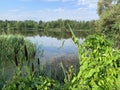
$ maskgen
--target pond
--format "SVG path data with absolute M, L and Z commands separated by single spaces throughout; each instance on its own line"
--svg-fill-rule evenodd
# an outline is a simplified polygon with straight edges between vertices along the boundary
M 76 73 L 78 69 L 79 71 L 79 64 L 77 48 L 74 44 L 71 38 L 68 37 L 70 36 L 64 37 L 67 35 L 64 33 L 53 32 L 55 33 L 50 33 L 44 34 L 44 32 L 41 36 L 41 34 L 32 35 L 28 36 L 24 36 L 25 38 L 29 40 L 33 43 L 36 44 L 36 59 L 39 58 L 41 63 L 40 67 L 42 72 L 45 76 L 48 76 L 54 79 L 56 79 L 62 81 L 64 76 L 63 71 L 61 69 L 60 63 L 62 62 L 66 69 L 67 67 L 67 69 L 72 65 L 74 65 L 74 68 L 78 68 L 75 71 Z M 15 66 L 12 62 L 8 61 L 5 65 L 4 71 L 6 72 L 2 72 L 2 68 L 0 72 L 3 74 L 0 74 L 0 81 L 4 81 L 4 82 L 0 82 L 0 86 L 2 86 L 5 81 L 6 80 L 8 80 L 11 76 L 12 78 L 12 76 L 15 71 Z M 85 41 L 84 35 L 86 35 L 84 31 L 84 34 L 83 34 L 79 32 L 80 33 L 76 33 L 83 36 L 79 36 L 79 39 L 80 43 L 83 43 L 84 39 Z M 58 78 L 59 75 L 61 75 L 62 76 Z
M 63 58 L 68 57 L 66 58 L 71 57 L 77 57 L 77 48 L 72 41 L 72 40 L 71 38 L 65 39 L 58 39 L 54 37 L 41 36 L 37 35 L 35 36 L 25 37 L 33 43 L 37 45 L 36 50 L 37 48 L 37 52 L 36 55 L 38 59 L 39 57 L 42 61 L 44 60 L 48 60 L 46 61 L 50 60 L 54 60 L 56 58 L 65 57 Z M 83 39 L 79 38 L 81 39 L 79 39 L 81 43 L 85 40 Z M 42 54 L 44 55 L 40 55 L 41 52 L 43 52 Z
M 73 66 L 75 70 L 74 70 L 76 74 L 79 70 L 79 63 L 77 47 L 74 44 L 71 38 L 61 39 L 59 39 L 55 37 L 41 36 L 38 35 L 34 36 L 30 36 L 25 38 L 29 40 L 33 43 L 36 44 L 36 48 L 37 52 L 36 54 L 36 58 L 39 58 L 42 64 L 40 65 L 42 69 L 44 66 L 44 71 L 43 69 L 41 70 L 44 75 L 57 80 L 61 81 L 65 80 L 64 79 L 63 69 L 62 71 L 61 68 L 60 63 L 62 62 L 65 69 L 67 70 L 71 67 L 69 66 Z M 86 39 L 80 38 L 79 39 L 80 43 L 84 43 L 82 42 Z M 61 75 L 61 77 L 58 76 Z

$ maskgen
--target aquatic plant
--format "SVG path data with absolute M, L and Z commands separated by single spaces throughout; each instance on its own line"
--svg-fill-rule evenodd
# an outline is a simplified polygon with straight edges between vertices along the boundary
M 27 59 L 31 60 L 35 58 L 31 57 L 33 56 L 33 52 L 35 52 L 35 45 L 33 44 L 22 36 L 16 35 L 0 35 L 0 63 L 1 61 L 0 65 L 0 69 L 1 73 L 0 74 L 0 78 L 1 76 L 3 80 L 0 82 L 4 82 L 5 84 L 5 81 L 11 78 L 16 69 L 16 65 L 18 68 L 18 66 L 22 67 L 25 61 L 26 53 L 25 55 L 24 48 L 25 44 L 26 46 L 26 50 L 28 51 L 27 55 Z M 9 71 L 8 69 L 12 68 L 10 69 L 14 68 L 13 72 L 12 70 Z M 2 83 L 1 85 L 3 85 Z
M 47 77 L 37 76 L 39 77 L 34 76 L 33 72 L 32 74 L 30 69 L 31 68 L 27 67 L 25 69 L 27 73 L 26 72 L 26 76 L 24 76 L 19 67 L 15 76 L 13 76 L 12 80 L 7 81 L 7 84 L 3 86 L 5 87 L 2 88 L 2 90 L 54 90 L 52 89 L 57 90 L 59 90 L 60 84 L 58 82 Z
M 78 48 L 79 64 L 80 64 L 79 71 L 77 75 L 73 75 L 74 70 L 72 66 L 68 69 L 70 70 L 68 71 L 64 68 L 63 64 L 61 64 L 65 77 L 64 82 L 66 83 L 60 85 L 60 83 L 47 77 L 39 75 L 36 75 L 35 70 L 34 63 L 31 63 L 31 67 L 27 66 L 25 68 L 26 72 L 25 76 L 22 72 L 21 74 L 21 69 L 18 68 L 19 71 L 17 71 L 14 77 L 4 85 L 3 90 L 13 90 L 19 89 L 19 90 L 23 89 L 23 90 L 27 89 L 32 90 L 32 89 L 37 90 L 42 90 L 40 89 L 47 90 L 120 90 L 120 63 L 117 62 L 120 61 L 120 50 L 114 47 L 110 40 L 106 39 L 104 36 L 100 35 L 92 35 L 86 38 L 86 39 L 83 44 L 81 44 L 79 43 L 79 39 L 75 36 L 71 28 L 70 27 L 70 31 L 72 35 L 72 37 L 71 37 L 74 43 L 77 47 Z M 39 59 L 37 59 L 37 64 L 40 65 Z
M 75 41 L 78 39 L 76 39 L 75 35 L 73 41 L 78 47 L 79 56 L 80 62 L 80 70 L 77 76 L 72 79 L 71 83 L 66 84 L 65 87 L 68 90 L 73 90 L 77 89 L 82 90 L 114 90 L 112 89 L 119 90 L 120 88 L 120 84 L 119 86 L 120 78 L 120 70 L 119 63 L 117 63 L 120 58 L 120 51 L 118 49 L 114 48 L 113 47 L 112 42 L 107 39 L 103 36 L 99 35 L 92 35 L 88 37 L 87 37 L 84 43 L 81 45 Z

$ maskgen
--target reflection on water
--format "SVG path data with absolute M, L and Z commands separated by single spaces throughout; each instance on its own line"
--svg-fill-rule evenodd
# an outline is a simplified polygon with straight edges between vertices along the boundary
M 61 68 L 60 63 L 62 62 L 65 69 L 68 70 L 68 68 L 72 65 L 74 68 L 74 73 L 78 73 L 79 69 L 79 63 L 77 51 L 77 48 L 72 41 L 73 40 L 69 38 L 67 39 L 59 39 L 51 37 L 43 36 L 36 35 L 38 36 L 26 37 L 26 38 L 37 45 L 36 50 L 37 48 L 36 58 L 38 58 L 39 57 L 41 61 L 41 68 L 43 68 L 43 71 L 44 75 L 56 80 L 58 80 L 62 82 L 63 81 L 64 83 L 64 77 L 63 70 Z M 85 40 L 83 39 L 79 38 L 81 39 L 79 39 L 81 43 Z M 42 50 L 43 54 L 42 57 L 40 56 Z M 61 78 L 60 76 L 61 74 Z
M 72 41 L 72 39 L 68 38 L 66 38 L 70 36 L 65 37 L 66 35 L 66 33 L 61 33 L 55 32 L 57 33 L 52 33 L 52 36 L 49 32 L 47 35 L 43 35 L 41 36 L 40 34 L 35 36 L 25 36 L 25 38 L 31 41 L 31 42 L 36 44 L 36 49 L 37 53 L 36 54 L 36 58 L 40 58 L 41 61 L 46 61 L 42 63 L 40 63 L 40 69 L 43 70 L 44 75 L 50 76 L 54 79 L 58 80 L 65 79 L 63 78 L 64 76 L 62 69 L 61 71 L 61 66 L 59 65 L 62 61 L 65 68 L 71 67 L 69 66 L 74 65 L 75 69 L 76 69 L 75 72 L 78 72 L 79 68 L 78 68 L 79 66 L 77 50 L 77 48 Z M 12 63 L 14 62 L 7 62 L 4 67 L 4 69 L 2 72 L 2 65 L 1 67 L 2 62 L 0 65 L 0 81 L 4 81 L 2 82 L 0 82 L 0 86 L 2 86 L 6 79 L 7 81 L 9 77 L 10 78 L 11 78 L 15 71 L 15 69 L 16 69 L 14 64 Z M 83 39 L 85 34 L 79 32 L 79 33 L 76 34 L 81 35 L 83 36 L 79 39 L 81 43 L 85 40 Z M 59 76 L 60 73 L 61 75 L 61 77 L 57 77 Z M 40 53 L 43 52 L 43 54 Z M 45 68 L 44 66 L 45 64 Z M 6 72 L 3 72 L 4 71 Z
M 26 31 L 28 32 L 21 32 L 22 35 L 29 36 L 34 36 L 32 35 L 36 36 L 37 35 L 42 36 L 53 37 L 59 39 L 63 38 L 61 39 L 67 39 L 71 37 L 72 36 L 68 33 L 70 33 L 68 29 L 67 31 L 65 30 L 60 31 L 56 30 L 51 31 L 53 30 L 45 30 L 35 31 L 37 32 L 29 30 L 29 33 L 27 29 Z M 88 30 L 82 30 L 78 31 L 73 31 L 76 36 L 83 39 L 84 38 L 85 38 L 89 35 L 93 34 L 93 32 Z
M 39 53 L 42 51 L 44 52 L 42 58 L 41 56 L 41 60 L 51 60 L 58 57 L 63 57 L 68 56 L 66 57 L 71 56 L 76 56 L 77 58 L 77 49 L 75 45 L 74 44 L 71 39 L 62 39 L 60 40 L 59 38 L 59 40 L 56 38 L 49 37 L 45 36 L 41 36 L 37 35 L 37 36 L 32 37 L 34 36 L 28 37 L 26 38 L 29 39 L 29 40 L 37 45 L 37 57 L 39 57 Z M 85 39 L 80 39 L 81 44 L 84 40 Z

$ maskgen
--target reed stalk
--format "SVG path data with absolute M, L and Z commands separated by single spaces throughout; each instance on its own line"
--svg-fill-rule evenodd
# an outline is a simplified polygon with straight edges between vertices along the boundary
M 26 59 L 28 62 L 28 52 L 27 47 L 28 46 L 24 45 L 24 50 Z

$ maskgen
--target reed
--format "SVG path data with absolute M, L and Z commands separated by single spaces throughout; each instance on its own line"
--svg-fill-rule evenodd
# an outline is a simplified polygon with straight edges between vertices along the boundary
M 13 70 L 13 67 L 15 71 L 18 67 L 22 69 L 23 69 L 23 65 L 30 60 L 31 60 L 35 59 L 33 57 L 33 52 L 35 53 L 36 48 L 34 44 L 33 44 L 22 36 L 18 35 L 0 35 L 0 63 L 1 61 L 0 65 L 0 69 L 1 71 L 4 67 L 4 71 L 3 76 L 5 77 L 3 81 L 3 79 L 2 75 L 0 78 L 0 82 L 2 83 L 4 81 L 6 81 L 10 78 L 11 78 L 14 73 L 15 72 L 11 72 L 11 67 Z M 9 67 L 7 66 L 5 66 L 9 64 L 10 63 Z M 10 68 L 10 72 L 9 70 Z M 2 84 L 3 85 L 5 83 Z M 3 64 L 5 65 L 2 65 Z M 2 78 L 2 81 L 1 80 Z
M 32 72 L 36 71 L 35 70 L 34 64 L 32 62 Z
M 40 61 L 38 57 L 38 65 L 40 65 Z
M 28 52 L 26 44 L 25 43 L 24 48 L 25 55 L 27 62 L 28 60 Z
M 18 63 L 17 56 L 18 55 L 14 54 L 15 65 L 18 66 Z
M 30 59 L 33 59 L 33 52 L 34 54 L 36 50 L 34 49 L 36 49 L 34 44 L 33 44 L 29 41 L 25 39 L 24 38 L 23 36 L 15 35 L 0 35 L 0 61 L 8 61 L 8 60 L 10 61 L 15 60 L 16 56 L 18 61 L 19 59 L 19 63 L 21 59 L 22 61 L 26 59 L 27 61 L 30 57 Z M 24 55 L 23 53 L 24 51 Z
M 33 51 L 33 56 L 31 57 L 35 58 L 36 52 L 37 51 Z

